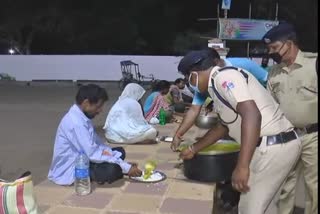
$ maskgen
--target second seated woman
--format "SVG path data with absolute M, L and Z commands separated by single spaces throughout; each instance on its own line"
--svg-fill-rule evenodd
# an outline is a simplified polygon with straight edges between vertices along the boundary
M 139 85 L 135 83 L 131 83 L 126 86 L 118 100 L 112 107 L 106 119 L 105 125 L 103 129 L 105 130 L 105 136 L 109 143 L 130 144 L 151 144 L 156 143 L 157 131 L 154 127 L 149 124 L 144 117 L 143 111 L 140 103 L 139 102 L 145 93 L 145 90 Z

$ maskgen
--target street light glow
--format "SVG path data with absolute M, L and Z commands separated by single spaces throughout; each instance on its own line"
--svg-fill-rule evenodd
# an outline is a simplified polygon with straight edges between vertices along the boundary
M 16 52 L 11 48 L 10 48 L 8 52 L 12 55 L 13 54 Z

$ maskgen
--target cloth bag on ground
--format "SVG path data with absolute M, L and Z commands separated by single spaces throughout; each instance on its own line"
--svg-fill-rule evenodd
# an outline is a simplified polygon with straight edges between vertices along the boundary
M 7 181 L 0 179 L 0 214 L 38 214 L 38 208 L 35 199 L 33 189 L 33 184 L 31 174 L 30 172 L 26 172 L 19 178 L 12 182 Z

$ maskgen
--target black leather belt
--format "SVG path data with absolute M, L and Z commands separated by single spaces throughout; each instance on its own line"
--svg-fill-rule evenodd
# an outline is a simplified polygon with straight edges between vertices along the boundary
M 299 134 L 297 135 L 311 134 L 309 133 L 317 132 L 318 130 L 318 123 L 314 124 L 312 124 L 303 128 L 295 128 L 295 131 Z
M 295 139 L 297 139 L 297 135 L 296 135 L 295 131 L 291 131 L 287 132 L 283 132 L 279 134 L 272 136 L 267 136 L 267 146 L 278 144 L 285 143 L 289 142 Z M 257 145 L 258 148 L 261 144 L 262 138 L 263 137 L 259 138 L 259 141 Z

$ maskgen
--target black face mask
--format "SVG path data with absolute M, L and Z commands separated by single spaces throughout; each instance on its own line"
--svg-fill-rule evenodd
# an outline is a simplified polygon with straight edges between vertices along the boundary
M 285 43 L 283 43 L 283 44 L 279 50 L 278 52 L 273 53 L 269 54 L 269 57 L 274 60 L 277 64 L 281 63 L 283 56 L 287 53 L 289 49 L 287 49 L 283 55 L 280 55 L 279 53 L 282 49 L 284 47 Z
M 272 61 L 274 61 L 278 64 L 281 63 L 282 59 L 282 56 L 277 52 L 275 53 L 273 53 L 269 54 L 270 58 L 274 60 Z

